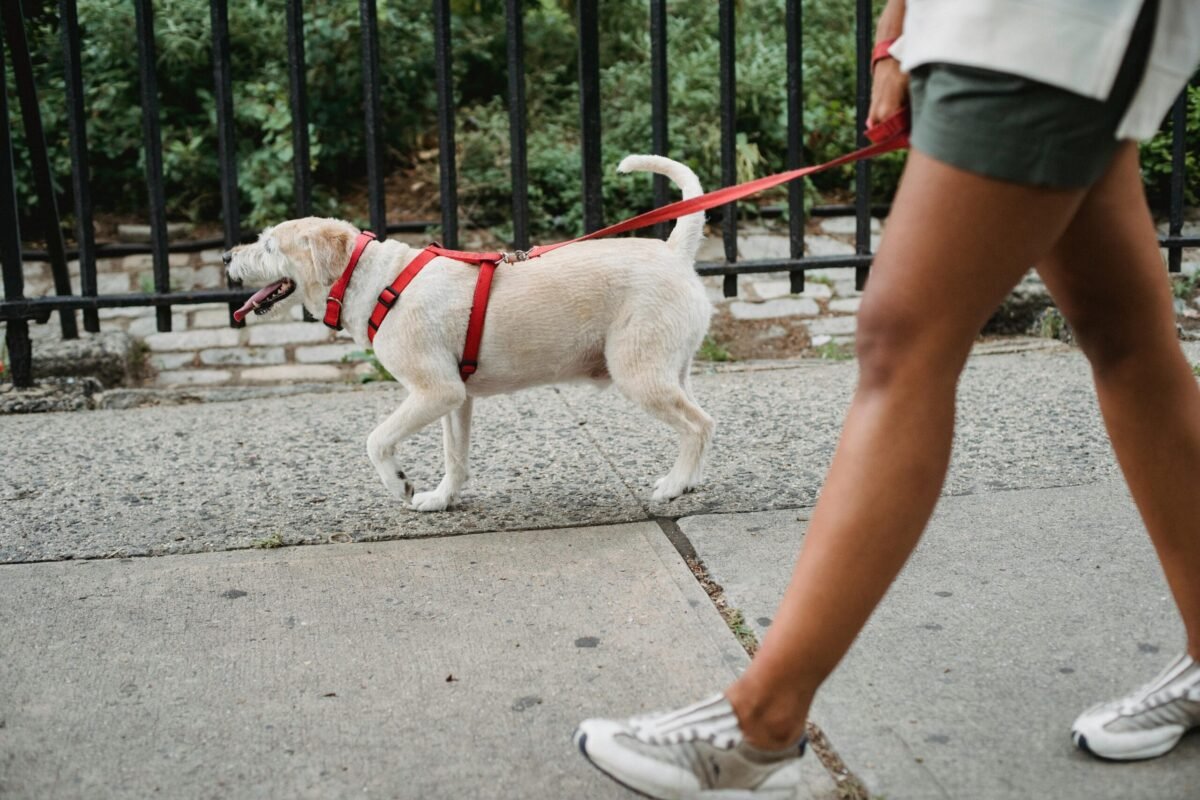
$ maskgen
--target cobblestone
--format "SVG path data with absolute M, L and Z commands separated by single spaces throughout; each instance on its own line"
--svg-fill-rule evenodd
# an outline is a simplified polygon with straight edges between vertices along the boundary
M 130 334 L 137 336 L 148 337 L 158 334 L 157 327 L 157 319 L 153 309 L 148 309 L 146 314 L 133 319 L 129 324 L 127 329 Z M 172 333 L 187 331 L 187 319 L 183 314 L 172 314 Z M 185 348 L 160 348 L 164 349 L 187 349 Z
M 124 273 L 99 273 L 97 276 L 97 292 L 102 295 L 109 294 L 125 294 L 131 291 L 129 274 Z
M 812 336 L 827 335 L 835 337 L 843 335 L 853 334 L 856 330 L 857 318 L 853 316 L 843 316 L 839 317 L 828 317 L 810 321 L 807 326 Z
M 195 350 L 211 347 L 230 347 L 239 345 L 239 331 L 232 329 L 213 329 L 213 330 L 179 331 L 152 334 L 144 338 L 149 349 L 157 351 L 168 350 Z
M 341 363 L 346 356 L 360 349 L 354 344 L 327 344 L 305 347 L 298 347 L 295 351 L 295 357 L 298 362 L 307 364 L 316 363 Z
M 157 371 L 164 371 L 175 370 L 186 366 L 190 366 L 194 363 L 196 358 L 195 353 L 191 352 L 169 352 L 153 354 L 149 358 L 149 364 Z
M 191 312 L 191 328 L 223 328 L 229 326 L 230 318 L 227 306 L 207 307 Z
M 845 216 L 841 217 L 831 217 L 822 219 L 819 225 L 822 231 L 827 234 L 854 236 L 857 229 L 857 221 L 855 216 Z M 882 230 L 882 225 L 879 219 L 872 217 L 870 221 L 870 231 L 876 234 Z
M 253 366 L 285 364 L 287 359 L 283 347 L 259 348 L 251 348 L 236 347 L 232 348 L 216 348 L 202 350 L 199 354 L 200 363 L 211 366 Z
M 781 298 L 758 303 L 738 301 L 730 303 L 730 313 L 735 319 L 744 320 L 753 320 L 792 316 L 814 316 L 820 313 L 820 308 L 814 300 L 807 298 Z
M 318 323 L 279 323 L 254 325 L 251 321 L 249 328 L 249 345 L 269 345 L 302 344 L 322 342 L 330 341 L 330 330 Z
M 190 369 L 191 370 L 168 371 L 160 372 L 156 378 L 155 383 L 159 386 L 206 385 L 212 385 L 230 382 L 233 377 L 233 372 L 226 370 Z
M 854 314 L 858 313 L 861 303 L 861 297 L 853 297 L 849 298 L 841 298 L 832 300 L 829 304 L 828 307 L 831 312 L 842 313 L 850 313 Z
M 279 366 L 256 367 L 243 370 L 240 376 L 242 380 L 249 382 L 304 382 L 308 381 L 321 382 L 338 380 L 345 377 L 345 373 L 336 366 L 328 365 L 283 365 Z

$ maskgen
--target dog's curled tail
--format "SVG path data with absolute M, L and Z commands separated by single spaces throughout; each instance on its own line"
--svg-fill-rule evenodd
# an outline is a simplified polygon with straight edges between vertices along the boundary
M 704 194 L 696 174 L 686 165 L 662 156 L 650 155 L 631 155 L 624 158 L 617 167 L 618 172 L 625 173 L 636 171 L 645 171 L 663 175 L 669 178 L 681 189 L 684 200 Z M 667 241 L 668 246 L 686 258 L 689 264 L 693 261 L 703 236 L 704 212 L 697 212 L 678 219 Z

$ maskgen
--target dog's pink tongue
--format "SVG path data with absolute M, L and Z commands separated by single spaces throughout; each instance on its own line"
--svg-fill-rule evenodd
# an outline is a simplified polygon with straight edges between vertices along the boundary
M 263 288 L 254 293 L 241 308 L 234 312 L 234 319 L 240 322 L 260 304 L 262 301 L 283 285 L 283 281 L 278 281 Z

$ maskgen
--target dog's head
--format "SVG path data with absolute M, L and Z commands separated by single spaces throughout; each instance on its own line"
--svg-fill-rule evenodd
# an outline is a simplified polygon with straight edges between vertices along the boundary
M 238 312 L 240 318 L 252 311 L 262 315 L 299 289 L 304 306 L 316 316 L 321 317 L 329 290 L 345 268 L 352 252 L 358 229 L 349 223 L 341 220 L 310 217 L 283 222 L 263 230 L 255 243 L 237 246 L 223 256 L 229 278 L 261 287 Z

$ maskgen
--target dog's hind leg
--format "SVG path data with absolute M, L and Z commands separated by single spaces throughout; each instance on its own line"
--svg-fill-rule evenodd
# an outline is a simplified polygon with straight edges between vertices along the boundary
M 468 457 L 472 410 L 472 398 L 468 395 L 461 405 L 442 418 L 444 439 L 445 467 L 445 475 L 435 491 L 418 493 L 412 498 L 411 507 L 416 510 L 428 512 L 444 510 L 457 499 L 458 495 L 469 476 Z
M 683 385 L 672 376 L 640 374 L 625 380 L 614 374 L 614 379 L 623 393 L 653 416 L 668 424 L 679 433 L 681 441 L 679 454 L 673 467 L 668 474 L 656 482 L 652 498 L 655 502 L 673 499 L 696 487 L 701 480 L 704 458 L 716 426 L 711 417 L 696 404 Z
M 466 398 L 464 387 L 459 383 L 442 385 L 410 394 L 392 414 L 369 435 L 367 444 L 368 454 L 385 487 L 397 499 L 406 504 L 413 496 L 413 485 L 396 461 L 396 448 L 400 442 L 438 419 L 450 413 L 463 404 Z

